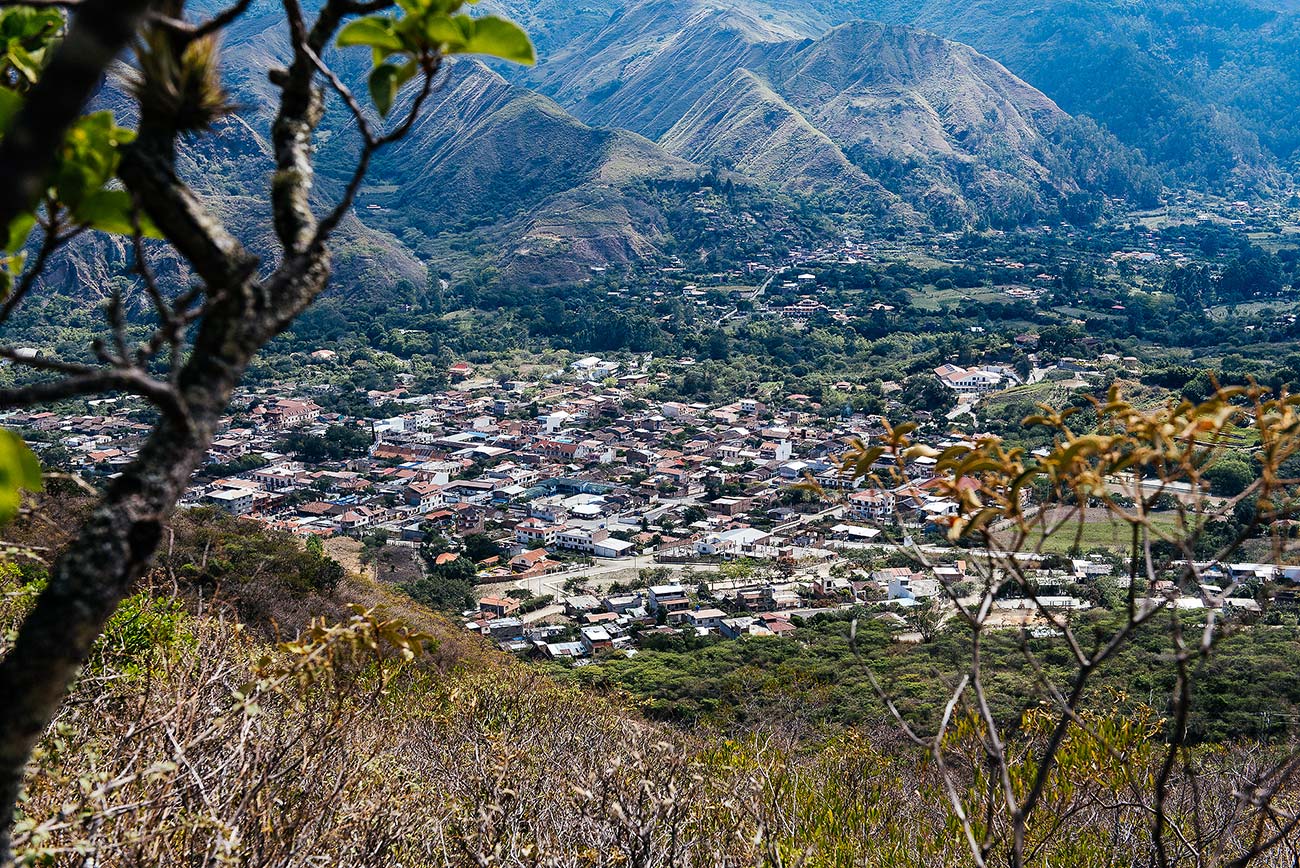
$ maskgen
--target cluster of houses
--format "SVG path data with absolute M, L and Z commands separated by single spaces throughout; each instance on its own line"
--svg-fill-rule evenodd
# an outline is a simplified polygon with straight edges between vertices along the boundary
M 789 484 L 810 477 L 834 490 L 859 486 L 840 477 L 836 458 L 851 437 L 870 437 L 881 430 L 879 419 L 824 417 L 800 395 L 767 403 L 749 397 L 720 406 L 669 401 L 648 405 L 635 392 L 647 375 L 642 364 L 590 358 L 574 361 L 561 376 L 530 381 L 475 380 L 468 365 L 460 382 L 438 394 L 412 394 L 402 388 L 369 394 L 372 405 L 400 410 L 383 418 L 362 418 L 325 410 L 317 400 L 326 389 L 282 387 L 239 391 L 184 502 L 188 506 L 207 505 L 296 534 L 321 536 L 384 529 L 393 537 L 421 538 L 431 529 L 453 538 L 492 529 L 504 547 L 518 554 L 539 549 L 596 558 L 621 558 L 659 545 L 686 547 L 699 554 L 723 557 L 788 554 L 790 529 L 802 513 L 781 502 Z M 66 449 L 61 462 L 86 475 L 109 477 L 133 458 L 151 427 L 138 406 L 104 406 L 101 415 L 62 416 L 49 413 L 5 413 L 4 425 L 29 432 L 36 450 Z M 315 453 L 300 446 L 305 441 L 326 442 L 340 429 L 350 433 L 348 451 Z
M 646 641 L 679 635 L 689 631 L 696 635 L 714 634 L 732 639 L 748 636 L 788 636 L 797 631 L 788 608 L 784 611 L 769 608 L 759 599 L 751 610 L 743 607 L 730 612 L 693 602 L 688 588 L 680 584 L 664 584 L 630 592 L 603 595 L 575 594 L 563 601 L 563 615 L 529 623 L 519 617 L 520 603 L 512 598 L 491 596 L 480 599 L 478 611 L 466 622 L 468 627 L 498 642 L 503 649 L 552 659 L 582 661 L 606 652 L 634 653 Z
M 435 537 L 449 541 L 453 560 L 478 535 L 498 554 L 475 558 L 477 581 L 490 587 L 564 586 L 565 576 L 607 562 L 632 568 L 652 562 L 674 569 L 744 560 L 768 566 L 763 578 L 745 577 L 698 594 L 689 586 L 666 584 L 622 594 L 590 594 L 580 585 L 561 594 L 549 609 L 562 606 L 562 623 L 521 610 L 521 601 L 493 590 L 467 618 L 468 626 L 512 649 L 583 660 L 603 650 L 631 650 L 640 637 L 687 631 L 728 637 L 790 634 L 793 617 L 830 607 L 888 600 L 904 609 L 940 595 L 940 582 L 966 583 L 966 564 L 959 562 L 921 574 L 906 568 L 843 570 L 854 553 L 943 527 L 959 508 L 931 458 L 919 454 L 902 469 L 885 457 L 869 478 L 846 478 L 837 459 L 852 438 L 868 442 L 884 433 L 883 419 L 855 413 L 825 416 L 800 395 L 710 404 L 647 400 L 640 387 L 653 378 L 646 358 L 609 360 L 594 356 L 578 359 L 544 377 L 505 381 L 476 377 L 473 366 L 460 361 L 449 370 L 450 388 L 426 395 L 402 385 L 366 395 L 375 412 L 362 417 L 329 410 L 326 388 L 281 386 L 238 391 L 183 506 L 205 506 L 301 536 L 384 534 L 390 543 L 416 545 Z M 8 412 L 0 424 L 27 432 L 38 451 L 63 450 L 62 461 L 83 474 L 110 477 L 134 456 L 151 427 L 129 398 L 91 404 L 92 415 Z M 935 375 L 955 390 L 984 390 L 1015 376 L 1006 369 L 943 367 Z M 1097 565 L 1076 560 L 1074 571 L 1043 577 L 1064 587 L 1099 575 Z M 1063 591 L 1042 595 L 1065 610 L 1087 605 Z M 1277 580 L 1281 567 L 1233 565 L 1234 572 L 1251 566 Z M 941 449 L 955 441 L 937 436 L 929 444 Z
M 413 394 L 403 387 L 368 394 L 371 405 L 398 411 L 368 419 L 325 410 L 318 401 L 325 389 L 280 387 L 240 391 L 182 505 L 211 507 L 294 534 L 323 536 L 385 532 L 391 540 L 416 543 L 434 534 L 453 540 L 486 533 L 503 553 L 495 562 L 477 565 L 486 579 L 522 578 L 564 570 L 576 563 L 649 554 L 668 560 L 748 558 L 775 561 L 834 558 L 834 551 L 871 542 L 881 521 L 936 522 L 957 509 L 933 475 L 933 461 L 921 456 L 889 490 L 870 487 L 841 473 L 838 457 L 851 438 L 870 440 L 884 429 L 877 417 L 820 415 L 799 395 L 766 402 L 747 397 L 722 405 L 645 402 L 636 387 L 647 376 L 645 360 L 615 361 L 588 356 L 549 378 L 517 381 L 476 380 L 469 364 L 454 365 L 452 387 L 435 394 Z M 130 404 L 99 407 L 103 415 L 61 416 L 51 413 L 9 413 L 2 424 L 30 432 L 37 450 L 64 449 L 66 465 L 86 475 L 110 476 L 132 459 L 150 429 L 147 420 L 133 421 Z M 793 483 L 812 480 L 824 494 L 802 502 L 788 497 Z M 349 433 L 347 450 L 306 450 L 304 442 L 326 444 L 340 431 Z
M 646 643 L 684 634 L 732 639 L 794 636 L 802 619 L 836 608 L 885 603 L 887 616 L 901 625 L 907 623 L 898 613 L 936 601 L 945 609 L 950 593 L 975 601 L 985 580 L 981 568 L 964 559 L 927 566 L 862 567 L 835 575 L 797 576 L 788 581 L 752 582 L 734 587 L 715 582 L 707 595 L 682 583 L 653 584 L 639 590 L 602 594 L 579 592 L 567 597 L 546 619 L 530 620 L 521 616 L 520 601 L 509 597 L 485 596 L 466 620 L 466 627 L 495 641 L 502 649 L 543 658 L 568 660 L 580 665 L 603 653 L 635 654 Z M 1124 589 L 1128 578 L 1102 557 L 1076 558 L 1049 570 L 1030 557 L 1023 571 L 1037 586 L 1033 599 L 1011 593 L 994 601 L 988 623 L 994 627 L 1027 628 L 1037 635 L 1048 635 L 1056 629 L 1040 616 L 1043 609 L 1063 614 L 1090 608 L 1092 604 L 1076 591 L 1103 578 Z M 1252 594 L 1254 583 L 1277 583 L 1288 589 L 1300 584 L 1300 567 L 1269 564 L 1208 562 L 1194 565 L 1204 582 L 1192 591 L 1181 591 L 1170 581 L 1157 581 L 1139 601 L 1139 605 L 1171 605 L 1183 610 L 1218 608 L 1225 611 L 1260 612 L 1260 604 Z M 1300 607 L 1300 590 L 1283 590 L 1277 599 L 1292 608 Z

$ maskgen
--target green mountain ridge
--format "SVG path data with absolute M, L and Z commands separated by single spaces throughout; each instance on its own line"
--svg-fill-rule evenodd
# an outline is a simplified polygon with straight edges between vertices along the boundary
M 458 233 L 475 237 L 490 249 L 485 258 L 505 273 L 531 281 L 560 282 L 585 278 L 593 266 L 619 265 L 655 257 L 662 239 L 663 219 L 655 208 L 638 199 L 630 187 L 646 179 L 691 179 L 702 170 L 632 133 L 588 127 L 544 96 L 512 84 L 476 60 L 454 63 L 447 84 L 438 92 L 410 135 L 377 162 L 371 189 L 392 190 L 383 196 L 363 196 L 362 209 L 374 206 L 376 222 L 390 223 L 400 237 L 419 237 L 420 252 L 445 268 L 450 252 L 438 237 Z M 468 258 L 462 268 L 473 268 Z
M 1251 187 L 1275 185 L 1278 164 L 1294 163 L 1300 138 L 1297 128 L 1300 87 L 1300 18 L 1294 12 L 1278 11 L 1256 3 L 1183 0 L 1162 4 L 1122 5 L 1089 0 L 1069 0 L 1033 5 L 1014 0 L 967 0 L 957 4 L 926 1 L 913 11 L 894 3 L 869 0 L 854 7 L 853 14 L 927 27 L 991 53 L 1019 75 L 1054 97 L 1067 112 L 1091 115 L 1128 144 L 1138 147 L 1182 180 L 1219 187 L 1229 183 Z
M 1056 45 L 1043 26 L 1012 38 L 997 35 L 1042 17 L 1007 0 L 964 3 L 968 21 L 941 4 L 853 1 L 816 4 L 799 0 L 748 0 L 722 8 L 709 0 L 624 3 L 594 0 L 566 13 L 550 0 L 497 0 L 493 8 L 528 23 L 546 53 L 535 72 L 502 74 L 478 62 L 456 62 L 410 136 L 379 158 L 355 214 L 344 225 L 335 283 L 382 296 L 394 284 L 424 286 L 431 267 L 456 281 L 490 268 L 492 275 L 531 283 L 579 280 L 596 267 L 651 261 L 671 250 L 682 254 L 660 199 L 645 184 L 701 177 L 708 168 L 731 170 L 736 180 L 877 226 L 905 230 L 1015 224 L 1064 214 L 1067 203 L 1109 196 L 1146 204 L 1155 201 L 1161 181 L 1136 152 L 1119 145 L 1106 129 L 1066 114 L 1078 97 L 1062 105 L 1012 73 L 1036 45 Z M 287 38 L 276 5 L 257 0 L 226 37 L 223 48 L 229 86 L 241 113 L 197 145 L 183 172 L 237 230 L 262 224 L 245 216 L 261 214 L 271 162 L 265 137 L 273 94 L 263 70 L 287 57 Z M 317 195 L 322 208 L 340 192 L 357 145 L 346 109 L 334 100 L 320 129 Z M 70 256 L 55 273 L 62 283 L 105 286 L 128 251 L 102 247 Z M 1215 146 L 1234 149 L 1229 172 L 1243 177 L 1258 162 L 1250 134 L 1223 135 Z M 963 44 L 909 27 L 843 21 L 861 15 L 922 25 L 993 48 L 997 60 Z M 348 81 L 365 75 L 364 52 L 336 51 L 330 58 Z M 1278 29 L 1288 13 L 1257 6 L 1254 17 Z M 275 253 L 274 239 L 253 236 L 245 241 L 269 259 Z M 107 89 L 104 100 L 129 120 L 129 102 Z M 1092 7 L 1074 0 L 1051 8 L 1078 12 Z M 1215 109 L 1222 127 L 1238 115 Z M 1144 63 L 1164 62 L 1158 50 Z
M 394 203 L 415 208 L 425 203 L 426 190 L 437 190 L 437 207 L 427 210 L 428 227 L 435 232 L 467 221 L 478 223 L 538 208 L 550 197 L 586 183 L 615 186 L 637 178 L 693 174 L 694 168 L 686 161 L 672 157 L 642 137 L 622 131 L 599 129 L 584 125 L 546 97 L 511 84 L 477 61 L 455 63 L 447 83 L 435 96 L 408 136 L 377 162 L 375 180 L 401 182 Z
M 578 55 L 603 57 L 589 72 L 610 82 L 635 69 L 711 8 L 767 25 L 772 38 L 818 38 L 837 25 L 860 19 L 927 30 L 968 45 L 998 61 L 1074 116 L 1087 115 L 1181 183 L 1268 193 L 1287 181 L 1282 173 L 1300 166 L 1300 5 L 1291 0 L 1178 0 L 1157 4 L 1118 4 L 1096 0 L 941 0 L 741 0 L 724 5 L 680 2 L 648 4 L 631 0 L 616 8 L 608 21 L 570 40 L 528 77 L 565 105 L 571 105 L 570 82 L 580 81 Z
M 831 197 L 837 206 L 884 213 L 916 226 L 919 214 L 945 229 L 988 222 L 1007 225 L 1055 213 L 1061 200 L 1084 191 L 1151 201 L 1154 191 L 1139 157 L 1096 129 L 1094 147 L 1112 164 L 1129 164 L 1130 182 L 1097 189 L 1090 177 L 1073 171 L 1075 141 L 1056 135 L 1073 120 L 1050 99 L 973 49 L 915 29 L 860 22 L 841 25 L 814 39 L 796 36 L 741 8 L 720 9 L 692 0 L 672 4 L 641 3 L 616 16 L 599 32 L 572 45 L 538 70 L 536 84 L 584 120 L 643 133 L 678 155 L 697 162 L 718 161 L 790 193 Z
M 913 223 L 921 219 L 901 200 L 851 162 L 838 145 L 748 69 L 737 69 L 692 105 L 691 109 L 660 139 L 667 151 L 701 163 L 716 155 L 724 155 L 737 171 L 760 181 L 821 197 L 832 197 L 844 205 L 861 209 L 878 208 L 906 214 Z

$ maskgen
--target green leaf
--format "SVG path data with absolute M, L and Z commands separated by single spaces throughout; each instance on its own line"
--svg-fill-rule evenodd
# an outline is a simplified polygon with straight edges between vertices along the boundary
M 401 65 L 398 69 L 396 79 L 398 89 L 413 78 L 420 68 L 419 63 L 412 60 Z
M 18 6 L 0 10 L 0 38 L 23 40 L 29 42 L 50 39 L 63 26 L 63 15 L 56 9 L 39 9 L 28 6 Z
M 536 61 L 535 49 L 525 31 L 513 22 L 493 15 L 474 18 L 459 14 L 454 19 L 465 33 L 466 37 L 463 48 L 457 53 L 478 54 L 490 56 L 526 65 L 533 65 Z
M 386 116 L 391 109 L 399 87 L 399 70 L 394 64 L 384 63 L 375 67 L 372 71 L 369 78 L 369 89 L 371 97 L 381 116 Z
M 32 213 L 21 214 L 12 221 L 9 227 L 4 249 L 12 254 L 22 249 L 36 223 L 36 215 Z
M 0 427 L 0 522 L 6 522 L 12 519 L 16 514 L 21 503 L 21 490 L 40 491 L 43 485 L 40 463 L 22 439 L 12 431 Z
M 58 201 L 76 212 L 84 199 L 104 187 L 115 176 L 120 156 L 119 148 L 133 139 L 133 132 L 115 125 L 111 112 L 102 111 L 79 118 L 67 135 L 52 182 Z
M 46 61 L 50 48 L 55 45 L 63 25 L 63 16 L 58 9 L 39 10 L 29 7 L 18 6 L 0 10 L 0 68 L 9 79 L 5 84 L 11 89 L 21 91 L 36 80 Z
M 30 53 L 15 41 L 11 41 L 7 50 L 7 61 L 30 83 L 35 83 L 40 74 L 41 60 L 40 56 Z
M 4 133 L 12 119 L 20 110 L 22 103 L 22 98 L 16 91 L 0 88 L 0 136 Z
M 101 231 L 124 235 L 133 235 L 136 229 L 132 214 L 133 202 L 128 191 L 113 189 L 101 189 L 85 197 L 72 212 L 75 219 L 79 223 Z M 161 238 L 161 234 L 142 212 L 138 216 L 141 233 L 146 237 Z
M 339 47 L 364 46 L 389 54 L 402 52 L 405 48 L 403 42 L 395 31 L 393 19 L 381 16 L 371 16 L 350 21 L 339 33 L 336 43 Z
M 440 47 L 441 52 L 448 54 L 462 53 L 470 35 L 464 24 L 472 20 L 463 15 L 451 17 L 440 14 L 419 19 L 411 19 L 411 25 L 422 25 L 424 37 L 431 43 Z

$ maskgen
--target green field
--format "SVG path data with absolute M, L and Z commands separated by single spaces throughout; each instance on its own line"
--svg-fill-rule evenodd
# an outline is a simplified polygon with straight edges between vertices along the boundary
M 1219 320 L 1230 316 L 1253 315 L 1268 313 L 1287 313 L 1294 312 L 1297 306 L 1294 301 L 1287 299 L 1275 299 L 1271 300 L 1246 302 L 1229 305 L 1220 305 L 1209 309 L 1209 315 Z
M 1012 299 L 999 289 L 989 287 L 940 289 L 930 286 L 911 291 L 913 303 L 917 308 L 934 311 L 939 309 L 945 303 L 960 303 L 964 302 L 985 303 L 995 301 L 1011 301 Z
M 979 406 L 986 417 L 1010 420 L 1019 419 L 1039 413 L 1039 406 L 1043 405 L 1059 409 L 1067 405 L 1077 388 L 1064 385 L 1062 381 L 1049 381 L 1045 380 L 1034 384 L 1018 386 L 990 395 Z
M 1098 549 L 1106 549 L 1123 554 L 1129 551 L 1131 544 L 1131 525 L 1112 516 L 1106 509 L 1094 508 L 1070 517 L 1066 523 L 1045 539 L 1043 527 L 1036 525 L 1023 546 L 1022 550 L 1053 554 L 1068 555 L 1077 548 L 1083 554 Z M 1151 524 L 1155 530 L 1169 534 L 1176 534 L 1178 526 L 1177 514 L 1173 512 L 1151 514 Z M 1004 543 L 1011 543 L 1014 539 L 1009 533 L 999 536 Z M 1065 513 L 1061 513 L 1048 521 L 1053 527 Z

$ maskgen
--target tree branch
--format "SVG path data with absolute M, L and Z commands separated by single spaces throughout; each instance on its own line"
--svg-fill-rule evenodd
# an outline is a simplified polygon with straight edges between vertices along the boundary
M 33 384 L 22 388 L 0 390 L 0 407 L 23 407 L 47 404 L 74 397 L 116 391 L 137 395 L 148 400 L 164 412 L 178 419 L 185 419 L 185 412 L 176 392 L 166 384 L 152 378 L 136 367 L 98 369 L 57 380 Z
M 80 116 L 101 83 L 109 65 L 125 50 L 149 11 L 153 0 L 85 0 L 76 4 L 67 36 L 29 93 L 0 144 L 0 227 L 8 227 L 17 216 L 35 209 L 68 129 Z
M 123 156 L 119 174 L 139 203 L 205 283 L 207 295 L 192 349 L 171 386 L 153 381 L 137 366 L 101 369 L 48 360 L 35 363 L 89 388 L 92 375 L 161 399 L 175 395 L 176 412 L 164 413 L 131 465 L 115 478 L 72 542 L 53 565 L 49 580 L 0 664 L 0 694 L 6 701 L 0 719 L 0 864 L 8 860 L 12 819 L 29 757 L 109 618 L 136 581 L 147 572 L 167 520 L 214 437 L 233 392 L 255 354 L 322 290 L 329 276 L 329 257 L 323 243 L 308 251 L 316 226 L 307 202 L 311 181 L 311 136 L 321 108 L 315 65 L 297 48 L 291 69 L 274 75 L 283 93 L 273 135 L 278 168 L 271 192 L 276 232 L 284 241 L 285 261 L 264 286 L 256 277 L 258 263 L 203 206 L 198 197 L 179 180 L 168 156 L 176 137 L 164 127 L 138 139 Z M 305 43 L 318 54 L 346 15 L 375 11 L 391 4 L 328 0 Z M 123 5 L 143 14 L 143 0 L 84 0 L 83 6 L 113 11 L 113 28 L 123 28 Z M 43 397 L 72 386 L 39 385 Z M 188 301 L 173 303 L 178 317 Z M 71 122 L 84 100 L 67 113 Z M 297 10 L 296 0 L 285 0 L 288 9 Z M 45 150 L 52 154 L 57 136 Z
M 154 16 L 151 20 L 174 34 L 183 45 L 206 37 L 223 30 L 245 13 L 251 4 L 251 0 L 238 0 L 233 4 L 206 21 L 196 24 L 160 15 Z
M 48 222 L 44 227 L 44 236 L 35 258 L 32 263 L 25 271 L 22 278 L 0 309 L 0 325 L 5 324 L 34 287 L 37 280 L 43 272 L 51 257 L 57 250 L 82 231 L 77 230 L 62 236 L 58 234 L 58 223 L 56 217 L 50 217 Z
M 341 21 L 344 14 L 336 0 L 324 4 L 314 26 L 308 32 L 298 0 L 282 0 L 289 22 L 294 58 L 288 69 L 272 72 L 271 81 L 281 87 L 280 109 L 272 129 L 272 139 L 276 161 L 276 170 L 271 193 L 275 228 L 287 258 L 305 249 L 317 224 L 310 205 L 310 195 L 314 179 L 311 155 L 314 131 L 323 114 L 323 95 L 314 83 L 316 68 L 305 47 L 318 54 Z
M 152 148 L 141 141 L 125 149 L 119 169 L 119 175 L 167 239 L 189 262 L 201 279 L 214 289 L 228 288 L 240 285 L 255 273 L 260 260 L 245 249 L 206 208 L 196 194 L 180 180 L 169 163 Z
M 310 249 L 320 249 L 328 237 L 352 206 L 368 171 L 371 160 L 378 151 L 408 134 L 416 118 L 433 89 L 433 83 L 441 64 L 441 58 L 435 56 L 425 65 L 423 84 L 403 122 L 388 133 L 378 138 L 371 138 L 368 129 L 363 130 L 366 140 L 362 152 L 342 198 L 325 218 L 320 221 L 310 244 Z

